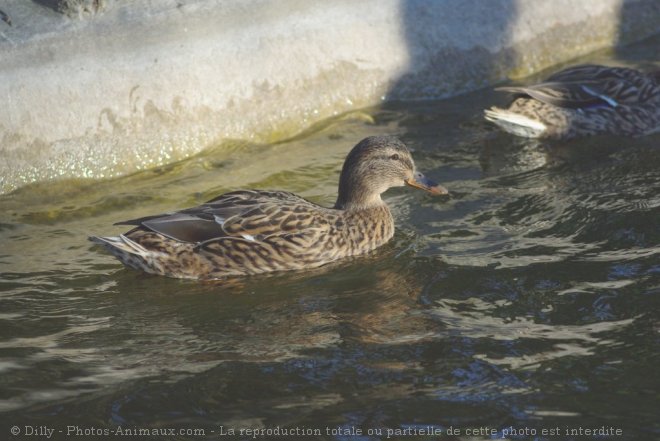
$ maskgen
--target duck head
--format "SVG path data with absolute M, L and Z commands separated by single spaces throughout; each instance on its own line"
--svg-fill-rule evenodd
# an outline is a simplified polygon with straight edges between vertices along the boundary
M 344 163 L 340 178 L 338 196 L 335 208 L 344 209 L 355 209 L 366 208 L 383 203 L 380 196 L 383 192 L 392 187 L 408 185 L 436 195 L 448 194 L 447 190 L 443 187 L 430 180 L 417 170 L 411 155 L 406 146 L 397 138 L 390 136 L 374 136 L 363 139 L 349 153 Z

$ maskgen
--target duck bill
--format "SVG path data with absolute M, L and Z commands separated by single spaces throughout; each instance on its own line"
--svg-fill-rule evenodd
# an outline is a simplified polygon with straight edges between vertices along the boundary
M 434 195 L 445 195 L 449 193 L 447 189 L 424 176 L 421 172 L 415 172 L 413 177 L 405 180 L 406 185 L 424 190 Z

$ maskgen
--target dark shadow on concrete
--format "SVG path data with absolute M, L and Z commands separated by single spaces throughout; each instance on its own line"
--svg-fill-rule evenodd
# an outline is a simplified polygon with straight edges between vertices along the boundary
M 392 85 L 388 98 L 392 100 L 415 99 L 438 99 L 481 88 L 503 79 L 505 75 L 505 66 L 511 64 L 516 55 L 511 49 L 493 53 L 492 48 L 507 40 L 510 27 L 517 13 L 515 0 L 492 0 L 488 2 L 488 9 L 497 13 L 484 16 L 484 2 L 479 0 L 451 0 L 447 1 L 415 0 L 401 2 L 401 19 L 410 54 L 409 70 Z
M 402 27 L 409 48 L 410 58 L 408 70 L 393 83 L 387 96 L 388 100 L 440 99 L 479 89 L 506 80 L 517 63 L 516 73 L 538 71 L 540 66 L 546 71 L 553 71 L 548 63 L 571 64 L 562 53 L 566 48 L 583 46 L 586 27 L 547 28 L 541 38 L 534 38 L 526 42 L 511 42 L 514 31 L 519 26 L 534 29 L 534 20 L 539 20 L 539 26 L 548 24 L 541 21 L 550 4 L 539 2 L 537 6 L 526 4 L 525 15 L 521 18 L 517 0 L 491 0 L 487 2 L 489 12 L 485 13 L 484 2 L 479 0 L 411 0 L 400 2 Z M 617 55 L 627 58 L 630 52 L 621 46 L 642 40 L 660 32 L 660 2 L 656 0 L 622 0 L 617 35 L 615 39 Z M 521 53 L 517 53 L 516 44 L 538 45 L 538 51 L 529 51 L 527 47 L 518 47 Z M 539 16 L 529 15 L 531 7 L 538 8 Z M 553 42 L 557 42 L 557 55 L 553 54 Z M 660 60 L 660 47 L 654 60 Z M 526 23 L 516 23 L 520 18 Z M 609 26 L 608 21 L 601 26 Z
M 615 48 L 616 58 L 628 63 L 632 63 L 637 67 L 646 71 L 652 71 L 660 69 L 660 2 L 656 1 L 652 2 L 648 1 L 624 0 L 621 6 L 617 46 Z M 627 46 L 639 40 L 639 44 Z M 655 51 L 648 49 L 655 47 Z
M 35 3 L 40 5 L 51 9 L 55 11 L 59 12 L 63 11 L 60 8 L 60 0 L 31 0 Z
M 104 8 L 107 0 L 31 0 L 35 3 L 53 10 L 57 12 L 71 16 L 76 16 L 79 14 L 95 14 Z
M 625 55 L 627 52 L 623 46 L 633 42 L 641 40 L 660 33 L 660 2 L 656 1 L 624 0 L 621 5 L 618 38 L 617 54 L 621 54 Z M 655 61 L 660 61 L 660 47 L 658 47 L 655 56 Z

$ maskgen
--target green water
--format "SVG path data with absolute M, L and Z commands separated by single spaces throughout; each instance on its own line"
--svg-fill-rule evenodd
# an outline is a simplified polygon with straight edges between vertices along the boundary
M 89 431 L 174 428 L 177 435 L 152 439 L 229 439 L 229 429 L 319 430 L 326 439 L 386 439 L 426 439 L 419 431 L 461 430 L 461 439 L 596 439 L 566 435 L 564 431 L 608 427 L 621 430 L 623 435 L 598 439 L 660 439 L 659 365 L 660 361 L 660 134 L 642 139 L 595 138 L 569 143 L 545 143 L 519 139 L 500 133 L 481 120 L 481 110 L 500 98 L 483 91 L 443 102 L 393 104 L 350 114 L 322 124 L 303 136 L 273 146 L 231 142 L 185 162 L 111 181 L 79 181 L 34 186 L 0 197 L 0 432 L 2 439 L 46 439 L 25 433 L 54 428 L 53 439 L 68 439 L 66 430 L 82 430 L 76 439 L 107 439 Z M 413 150 L 419 169 L 451 190 L 451 198 L 437 198 L 404 188 L 386 193 L 398 227 L 394 240 L 371 255 L 310 271 L 237 279 L 229 283 L 200 283 L 148 276 L 127 269 L 85 240 L 88 235 L 124 232 L 114 221 L 196 205 L 222 192 L 244 187 L 288 189 L 322 204 L 334 203 L 338 174 L 345 154 L 360 138 L 377 134 L 398 134 Z M 642 46 L 632 51 L 626 63 L 640 66 L 656 49 Z M 202 429 L 207 436 L 179 434 L 179 429 Z M 10 427 L 17 426 L 22 436 L 10 438 Z M 482 429 L 477 437 L 466 436 L 467 429 Z M 273 435 L 256 439 L 292 439 Z M 562 437 L 548 435 L 557 428 Z M 605 53 L 597 61 L 614 57 Z

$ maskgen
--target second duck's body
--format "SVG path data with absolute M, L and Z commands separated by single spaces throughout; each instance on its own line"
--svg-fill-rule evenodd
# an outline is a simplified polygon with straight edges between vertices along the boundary
M 625 136 L 638 136 L 647 135 L 660 130 L 660 73 L 646 74 L 633 69 L 595 65 L 582 65 L 566 69 L 551 76 L 544 82 L 536 85 L 515 87 L 503 87 L 495 89 L 512 93 L 515 97 L 507 109 L 493 108 L 485 111 L 485 118 L 510 133 L 523 137 L 564 139 L 604 133 Z
M 244 190 L 224 194 L 200 206 L 173 213 L 146 217 L 119 223 L 136 226 L 126 234 L 114 237 L 90 237 L 92 241 L 101 244 L 126 265 L 149 273 L 181 278 L 213 279 L 228 276 L 317 267 L 341 258 L 365 253 L 385 244 L 394 234 L 394 224 L 390 211 L 379 195 L 390 187 L 407 184 L 438 194 L 447 192 L 415 171 L 412 159 L 405 145 L 392 137 L 371 137 L 360 142 L 347 157 L 341 175 L 337 202 L 333 208 L 322 207 L 289 192 Z

